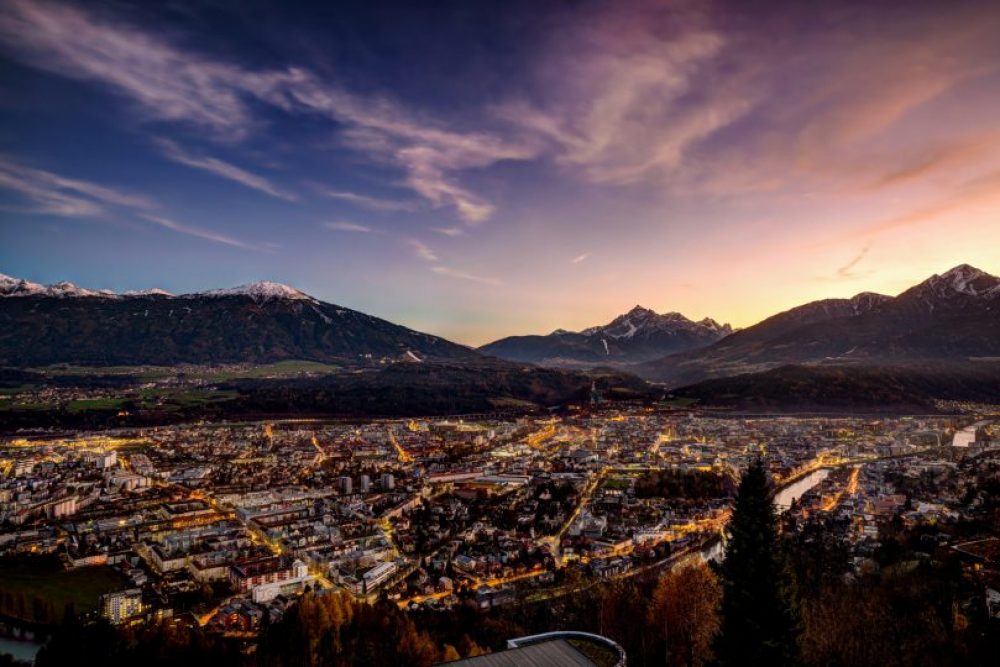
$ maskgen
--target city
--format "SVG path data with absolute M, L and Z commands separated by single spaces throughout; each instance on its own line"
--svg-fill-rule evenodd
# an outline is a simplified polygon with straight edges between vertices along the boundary
M 998 0 L 478 0 L 0 0 L 0 667 L 997 667 L 1000 643 L 1000 7 Z
M 237 641 L 250 651 L 264 622 L 275 623 L 302 592 L 344 591 L 360 601 L 390 600 L 404 610 L 444 610 L 461 604 L 483 610 L 568 596 L 598 580 L 625 578 L 721 557 L 724 532 L 739 475 L 753 457 L 762 457 L 775 483 L 785 533 L 802 534 L 817 523 L 827 526 L 824 539 L 837 541 L 850 572 L 879 567 L 874 555 L 900 527 L 918 532 L 927 552 L 954 549 L 983 584 L 982 597 L 997 596 L 1000 535 L 970 540 L 954 528 L 977 517 L 977 504 L 964 493 L 980 477 L 998 474 L 1000 427 L 991 419 L 974 422 L 968 417 L 718 417 L 675 409 L 621 408 L 596 402 L 554 417 L 410 419 L 352 423 L 304 420 L 183 426 L 6 438 L 0 446 L 0 557 L 50 558 L 55 578 L 96 570 L 107 590 L 89 600 L 70 590 L 61 598 L 41 598 L 5 575 L 3 614 L 42 623 L 60 618 L 69 603 L 118 625 L 168 619 Z

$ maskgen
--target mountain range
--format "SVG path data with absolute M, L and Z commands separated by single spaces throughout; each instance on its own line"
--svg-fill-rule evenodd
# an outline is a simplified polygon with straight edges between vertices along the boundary
M 935 275 L 894 297 L 865 292 L 849 299 L 829 299 L 809 303 L 775 315 L 699 350 L 682 352 L 636 366 L 633 370 L 643 377 L 675 387 L 709 379 L 765 371 L 789 364 L 856 366 L 887 364 L 911 364 L 915 362 L 966 361 L 1000 358 L 1000 279 L 968 265 L 960 265 L 940 275 Z
M 617 317 L 606 325 L 596 326 L 577 332 L 559 329 L 547 335 L 513 336 L 501 339 L 478 348 L 479 352 L 506 360 L 535 363 L 548 366 L 583 367 L 602 365 L 617 365 L 650 361 L 670 354 L 703 348 L 731 334 L 733 329 L 727 324 L 722 325 L 709 318 L 694 322 L 678 312 L 659 314 L 647 308 L 637 306 L 628 312 Z
M 546 336 L 513 336 L 473 349 L 360 312 L 321 301 L 291 287 L 267 282 L 177 296 L 158 290 L 122 294 L 84 289 L 65 282 L 46 286 L 0 275 L 0 366 L 27 368 L 59 364 L 106 366 L 247 363 L 264 363 L 292 359 L 328 362 L 346 368 L 426 365 L 426 372 L 397 373 L 353 386 L 339 379 L 338 391 L 385 391 L 401 382 L 433 383 L 437 392 L 454 377 L 468 383 L 475 368 L 488 369 L 493 389 L 476 387 L 482 398 L 494 390 L 505 398 L 560 396 L 577 398 L 590 381 L 584 374 L 546 375 L 535 365 L 583 369 L 609 365 L 619 371 L 607 381 L 637 395 L 642 383 L 621 375 L 624 370 L 701 402 L 769 406 L 784 402 L 822 403 L 836 387 L 845 402 L 893 398 L 898 404 L 925 404 L 929 396 L 981 401 L 1000 390 L 1000 278 L 962 264 L 893 296 L 865 292 L 850 298 L 820 300 L 792 308 L 739 331 L 710 319 L 693 321 L 677 313 L 660 314 L 638 306 L 607 324 L 575 332 L 558 330 Z M 878 378 L 892 378 L 892 391 Z M 407 397 L 420 389 L 409 387 Z
M 302 359 L 329 362 L 364 363 L 383 361 L 470 360 L 480 356 L 469 348 L 350 309 L 323 302 L 291 287 L 265 281 L 239 287 L 175 296 L 160 290 L 121 294 L 83 289 L 66 282 L 45 286 L 0 275 L 0 348 L 0 365 L 41 366 L 59 363 L 90 365 L 152 365 L 240 363 L 265 363 L 288 359 Z

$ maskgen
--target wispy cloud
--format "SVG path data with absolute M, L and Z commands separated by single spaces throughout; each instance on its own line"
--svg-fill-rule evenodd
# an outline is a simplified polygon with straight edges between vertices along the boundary
M 461 227 L 455 226 L 453 227 L 438 227 L 432 228 L 432 231 L 450 237 L 457 237 L 463 235 L 465 230 Z
M 836 270 L 837 277 L 846 278 L 854 278 L 857 274 L 853 270 L 867 255 L 870 249 L 870 246 L 865 246 L 859 253 L 848 262 Z
M 527 159 L 538 155 L 538 146 L 478 132 L 451 132 L 435 121 L 419 120 L 400 104 L 385 97 L 369 98 L 357 95 L 302 68 L 253 70 L 176 47 L 159 35 L 119 21 L 114 18 L 40 0 L 8 0 L 0 9 L 0 41 L 10 47 L 17 58 L 34 66 L 74 78 L 100 82 L 135 102 L 145 118 L 181 122 L 207 129 L 220 141 L 238 141 L 250 135 L 264 123 L 254 115 L 250 99 L 279 108 L 290 114 L 326 117 L 338 127 L 346 144 L 373 159 L 404 170 L 403 183 L 436 207 L 451 207 L 466 224 L 481 223 L 493 214 L 494 204 L 456 182 L 457 174 L 465 170 L 483 168 L 501 161 Z M 274 189 L 241 170 L 208 158 L 196 158 L 193 165 L 253 186 Z
M 742 90 L 730 87 L 705 94 L 698 88 L 727 46 L 727 35 L 712 26 L 700 10 L 687 9 L 680 3 L 643 2 L 602 6 L 578 12 L 565 31 L 553 39 L 541 69 L 545 93 L 539 102 L 509 101 L 496 107 L 496 114 L 523 129 L 547 138 L 557 163 L 581 171 L 589 180 L 601 183 L 628 183 L 661 176 L 677 168 L 687 150 L 742 117 L 752 108 Z
M 341 191 L 320 186 L 316 186 L 316 190 L 324 197 L 346 201 L 366 209 L 382 211 L 414 211 L 417 206 L 415 202 L 378 198 L 346 191 Z
M 584 253 L 577 256 L 570 260 L 572 264 L 578 264 L 583 262 L 590 257 L 590 253 Z
M 187 151 L 173 141 L 161 138 L 157 142 L 165 157 L 178 163 L 214 174 L 222 178 L 235 182 L 277 198 L 293 202 L 299 198 L 293 193 L 281 189 L 274 185 L 266 178 L 250 172 L 240 167 L 213 157 L 193 154 Z
M 4 156 L 0 156 L 0 188 L 12 190 L 33 203 L 27 212 L 77 218 L 100 219 L 114 212 L 136 217 L 176 232 L 243 249 L 257 249 L 253 245 L 232 237 L 211 230 L 176 222 L 157 213 L 158 204 L 147 197 L 64 176 L 51 172 L 22 165 Z
M 156 206 L 152 201 L 143 196 L 124 192 L 90 182 L 66 177 L 47 171 L 26 166 L 0 155 L 0 187 L 13 191 L 32 202 L 31 212 L 71 217 L 96 217 L 106 212 L 107 207 L 118 207 L 130 209 L 149 210 Z
M 939 220 L 963 211 L 973 210 L 977 207 L 994 206 L 1000 199 L 1000 171 L 993 171 L 966 181 L 952 188 L 949 195 L 916 207 L 904 213 L 879 220 L 840 236 L 840 239 L 871 235 Z
M 376 230 L 371 227 L 351 222 L 341 221 L 323 223 L 325 227 L 333 231 L 359 233 L 376 233 Z
M 175 232 L 247 250 L 260 249 L 256 246 L 230 236 L 199 227 L 180 223 L 162 216 L 149 214 L 140 216 L 145 220 Z
M 434 273 L 448 277 L 487 285 L 496 286 L 502 285 L 502 281 L 497 279 L 473 274 L 458 270 L 445 266 L 438 265 L 431 268 Z
M 435 262 L 439 260 L 438 256 L 428 245 L 417 239 L 408 239 L 407 241 L 410 246 L 418 258 L 428 262 Z

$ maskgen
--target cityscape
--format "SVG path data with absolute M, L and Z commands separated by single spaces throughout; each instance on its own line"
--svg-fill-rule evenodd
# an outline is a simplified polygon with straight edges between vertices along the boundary
M 783 532 L 801 537 L 818 531 L 841 554 L 844 573 L 858 577 L 879 569 L 887 543 L 906 535 L 928 559 L 944 549 L 958 556 L 974 585 L 955 603 L 965 612 L 983 602 L 999 613 L 990 565 L 1000 555 L 1000 536 L 983 537 L 970 526 L 991 519 L 980 485 L 997 475 L 1000 431 L 995 421 L 948 416 L 862 417 L 716 416 L 683 409 L 616 405 L 594 399 L 551 418 L 491 415 L 361 422 L 306 420 L 188 425 L 7 438 L 3 445 L 0 549 L 10 564 L 38 558 L 50 571 L 33 573 L 23 589 L 6 575 L 3 614 L 46 624 L 64 613 L 58 604 L 76 604 L 120 627 L 154 622 L 181 623 L 248 648 L 303 595 L 348 595 L 359 604 L 390 603 L 407 612 L 433 614 L 464 606 L 485 613 L 516 605 L 535 605 L 570 598 L 599 582 L 645 578 L 722 559 L 725 530 L 741 471 L 759 457 L 774 481 Z M 57 597 L 38 597 L 36 577 L 65 579 Z
M 1000 83 L 1000 6 L 993 0 L 829 0 L 630 0 L 380 1 L 179 0 L 0 0 L 0 667 L 759 667 L 996 667 L 1000 653 Z

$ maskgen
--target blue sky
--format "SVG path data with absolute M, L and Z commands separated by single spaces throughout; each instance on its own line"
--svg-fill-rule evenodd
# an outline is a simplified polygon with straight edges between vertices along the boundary
M 1000 273 L 1000 14 L 995 3 L 753 3 L 691 2 L 317 3 L 259 2 L 152 3 L 4 0 L 0 4 L 0 272 L 42 282 L 69 280 L 95 288 L 190 291 L 265 279 L 289 283 L 319 297 L 464 342 L 600 323 L 637 304 L 744 325 L 807 300 L 871 290 L 891 293 L 961 262 Z

